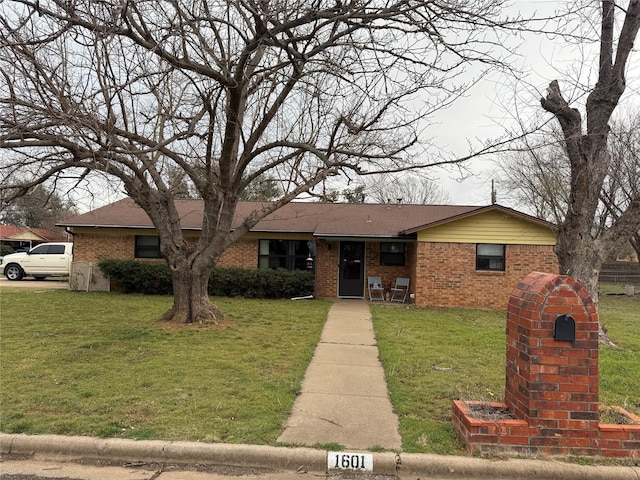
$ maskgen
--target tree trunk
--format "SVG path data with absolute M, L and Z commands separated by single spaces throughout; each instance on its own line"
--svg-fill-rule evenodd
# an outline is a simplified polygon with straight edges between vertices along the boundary
M 598 280 L 600 271 L 605 260 L 601 255 L 603 249 L 595 244 L 599 241 L 593 239 L 584 228 L 568 227 L 571 223 L 576 221 L 576 216 L 569 214 L 562 227 L 561 225 L 555 249 L 559 262 L 561 274 L 570 276 L 578 280 L 587 290 L 593 301 L 598 303 Z M 599 321 L 599 343 L 615 347 L 617 346 L 608 336 L 604 325 Z
M 178 324 L 217 324 L 223 317 L 222 312 L 210 301 L 208 293 L 208 283 L 211 272 L 211 268 L 204 268 L 196 262 L 191 263 L 183 261 L 178 268 L 171 268 L 174 299 L 174 306 L 162 315 L 161 320 L 168 321 Z
M 598 246 L 585 227 L 575 226 L 581 219 L 569 213 L 566 220 L 560 227 L 555 250 L 559 263 L 561 275 L 568 275 L 577 279 L 587 290 L 594 301 L 598 302 L 598 291 L 597 287 L 599 274 L 605 259 L 601 258 L 601 250 Z

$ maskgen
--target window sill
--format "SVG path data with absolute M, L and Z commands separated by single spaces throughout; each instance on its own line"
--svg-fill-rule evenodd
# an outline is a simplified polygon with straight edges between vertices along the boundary
M 483 276 L 502 276 L 506 275 L 506 271 L 499 271 L 481 270 L 477 270 L 474 272 L 478 275 Z

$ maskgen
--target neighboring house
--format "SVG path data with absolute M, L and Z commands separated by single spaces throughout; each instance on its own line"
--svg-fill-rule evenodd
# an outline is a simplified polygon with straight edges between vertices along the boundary
M 63 242 L 70 241 L 69 236 L 59 231 L 21 226 L 7 225 L 0 225 L 0 246 L 5 245 L 11 246 L 14 250 L 21 249 L 27 250 L 41 243 L 48 242 Z
M 552 224 L 499 205 L 478 206 L 442 206 L 395 204 L 347 204 L 294 202 L 283 207 L 262 220 L 246 235 L 225 252 L 218 265 L 222 267 L 306 269 L 309 256 L 314 260 L 315 297 L 368 298 L 367 276 L 380 276 L 386 289 L 390 288 L 398 277 L 410 278 L 411 302 L 420 306 L 505 308 L 508 297 L 518 281 L 532 271 L 558 273 L 558 264 L 553 249 L 556 231 Z M 158 238 L 149 217 L 130 199 L 125 199 L 62 222 L 74 236 L 74 261 L 92 266 L 104 258 L 151 259 L 160 257 Z M 198 200 L 177 200 L 185 238 L 197 238 L 201 226 L 202 202 Z M 236 225 L 259 205 L 252 202 L 239 203 L 236 213 Z

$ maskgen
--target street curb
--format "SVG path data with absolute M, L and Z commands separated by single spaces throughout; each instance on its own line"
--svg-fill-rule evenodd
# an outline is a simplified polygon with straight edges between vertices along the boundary
M 9 434 L 0 433 L 0 453 L 26 456 L 63 457 L 67 460 L 88 459 L 118 462 L 151 462 L 181 464 L 201 464 L 243 468 L 256 468 L 295 472 L 327 472 L 327 451 L 301 447 L 297 448 L 188 442 L 143 441 L 72 436 Z M 381 475 L 399 475 L 403 478 L 429 478 L 452 479 L 469 478 L 558 480 L 640 480 L 640 467 L 584 466 L 553 461 L 513 459 L 505 460 L 491 460 L 467 457 L 445 456 L 426 454 L 397 454 L 389 452 L 374 452 L 373 457 L 373 473 Z

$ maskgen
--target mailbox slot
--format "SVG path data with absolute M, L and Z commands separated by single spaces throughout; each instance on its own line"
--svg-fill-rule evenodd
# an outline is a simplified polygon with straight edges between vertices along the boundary
M 557 317 L 555 321 L 554 336 L 555 341 L 567 341 L 571 342 L 575 341 L 575 331 L 576 333 L 575 321 L 569 314 L 564 314 Z

